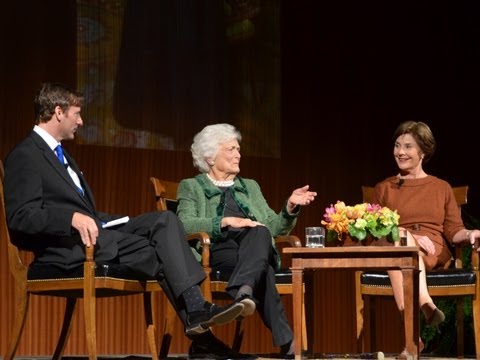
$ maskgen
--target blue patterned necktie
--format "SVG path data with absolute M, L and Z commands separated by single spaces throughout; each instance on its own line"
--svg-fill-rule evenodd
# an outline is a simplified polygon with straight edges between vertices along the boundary
M 68 170 L 68 165 L 65 161 L 63 150 L 62 146 L 60 144 L 55 148 L 55 152 L 57 156 L 57 157 L 62 165 Z M 77 184 L 76 183 L 77 190 L 82 196 L 84 195 L 84 191 L 82 187 Z M 72 179 L 74 182 L 76 181 L 72 178 Z
M 63 151 L 63 149 L 61 145 L 58 145 L 55 149 L 55 150 L 57 157 L 62 165 L 66 167 Z

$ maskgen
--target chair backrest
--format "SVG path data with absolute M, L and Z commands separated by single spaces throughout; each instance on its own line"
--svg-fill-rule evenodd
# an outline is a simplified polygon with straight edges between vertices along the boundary
M 0 237 L 6 240 L 8 252 L 8 259 L 10 270 L 16 281 L 27 281 L 28 264 L 33 260 L 33 253 L 29 251 L 23 251 L 21 250 L 11 242 L 6 220 L 6 213 L 4 199 L 4 187 L 3 183 L 4 179 L 4 169 L 3 164 L 0 160 Z
M 455 198 L 459 207 L 463 205 L 467 204 L 467 202 L 468 186 L 460 186 L 456 187 L 453 187 L 453 190 Z M 373 198 L 374 192 L 374 187 L 366 186 L 362 186 L 362 190 L 363 200 L 365 202 L 371 202 Z
M 453 187 L 453 190 L 456 201 L 460 208 L 462 207 L 460 206 L 467 204 L 467 202 L 468 186 L 461 186 L 457 187 Z
M 156 207 L 158 211 L 162 211 L 169 210 L 176 213 L 178 202 L 176 198 L 179 183 L 177 182 L 160 179 L 156 177 L 150 177 L 149 179 L 153 186 Z M 191 242 L 191 246 L 195 249 L 197 260 L 201 258 L 201 262 L 207 276 L 210 276 L 211 271 L 210 264 L 210 253 L 209 249 L 210 245 L 210 239 L 207 233 L 202 232 L 187 235 L 187 240 Z M 209 282 L 205 282 L 201 285 L 206 284 Z M 208 288 L 206 291 L 211 292 Z
M 159 211 L 172 210 L 170 211 L 176 212 L 177 204 L 177 200 L 176 198 L 178 186 L 178 182 L 168 181 L 164 180 L 160 180 L 155 177 L 150 177 L 150 181 L 151 181 L 153 185 L 154 193 L 157 209 Z

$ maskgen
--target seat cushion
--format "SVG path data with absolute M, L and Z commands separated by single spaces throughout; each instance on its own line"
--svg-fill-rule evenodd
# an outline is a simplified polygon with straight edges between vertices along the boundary
M 275 274 L 276 283 L 279 284 L 290 284 L 292 281 L 292 277 L 290 269 L 286 268 L 283 268 L 278 271 Z M 211 274 L 211 281 L 220 281 L 227 282 L 231 275 L 231 272 L 224 272 L 217 270 L 213 270 Z
M 279 284 L 291 284 L 292 282 L 292 275 L 290 269 L 286 268 L 283 268 L 278 271 L 275 274 L 276 283 Z
M 83 266 L 76 267 L 72 269 L 67 270 L 51 264 L 44 264 L 34 263 L 29 267 L 28 274 L 28 280 L 35 280 L 57 279 L 74 278 L 79 278 L 83 277 Z M 102 264 L 96 264 L 95 273 L 95 277 L 107 277 L 134 280 L 153 280 L 147 278 L 141 277 L 125 265 L 117 264 L 104 263 Z
M 444 286 L 467 285 L 475 284 L 476 278 L 476 274 L 472 271 L 461 269 L 449 269 L 445 270 L 431 271 L 427 272 L 427 282 L 428 286 Z M 361 282 L 363 285 L 378 286 L 390 286 L 390 281 L 387 272 L 364 272 L 361 276 Z

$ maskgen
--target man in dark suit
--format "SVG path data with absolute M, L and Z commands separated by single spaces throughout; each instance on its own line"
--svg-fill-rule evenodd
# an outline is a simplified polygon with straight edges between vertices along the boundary
M 14 241 L 35 251 L 34 266 L 55 266 L 66 272 L 71 271 L 81 266 L 85 259 L 85 247 L 95 246 L 95 258 L 97 263 L 117 264 L 126 268 L 141 279 L 157 279 L 177 311 L 185 326 L 186 333 L 194 342 L 198 355 L 212 354 L 225 357 L 232 357 L 227 347 L 216 339 L 209 330 L 210 326 L 225 324 L 237 318 L 243 309 L 243 304 L 236 301 L 222 308 L 205 300 L 199 286 L 206 276 L 194 257 L 186 240 L 183 226 L 173 212 L 154 212 L 123 219 L 120 224 L 104 228 L 105 223 L 120 217 L 97 211 L 92 192 L 75 161 L 61 147 L 61 141 L 73 139 L 78 128 L 84 124 L 80 113 L 83 100 L 81 94 L 60 84 L 47 83 L 42 85 L 34 101 L 36 124 L 32 132 L 9 153 L 5 162 L 5 200 L 8 225 Z

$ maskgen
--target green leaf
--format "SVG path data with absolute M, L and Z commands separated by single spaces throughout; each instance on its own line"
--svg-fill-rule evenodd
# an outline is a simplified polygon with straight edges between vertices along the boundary
M 350 224 L 348 228 L 348 229 L 350 236 L 354 237 L 361 241 L 365 239 L 367 235 L 367 231 L 365 229 L 361 229 L 357 228 L 351 224 Z
M 329 241 L 338 241 L 338 236 L 337 232 L 330 230 L 327 231 L 327 236 L 326 240 Z

